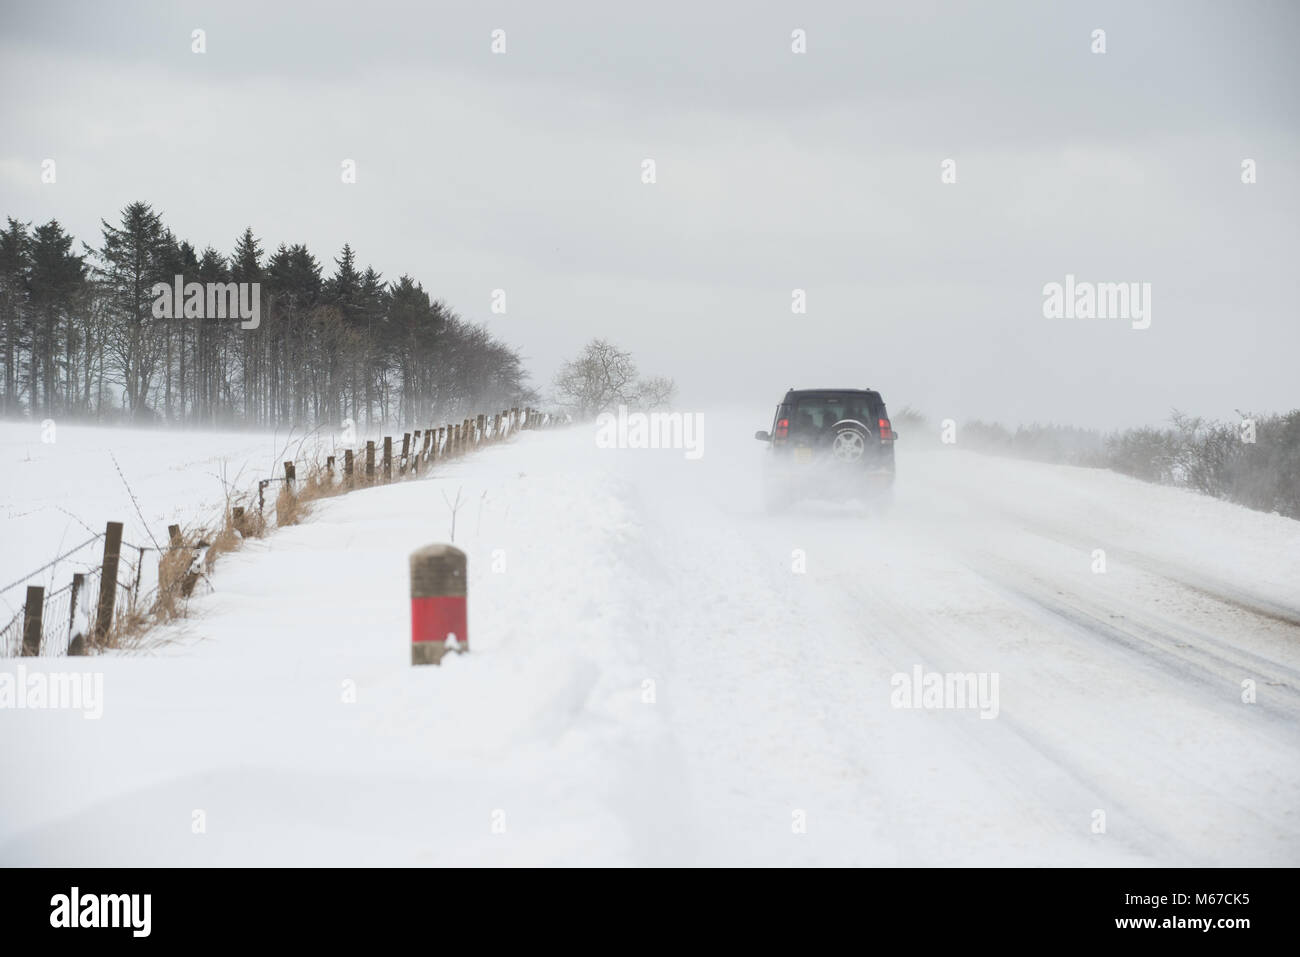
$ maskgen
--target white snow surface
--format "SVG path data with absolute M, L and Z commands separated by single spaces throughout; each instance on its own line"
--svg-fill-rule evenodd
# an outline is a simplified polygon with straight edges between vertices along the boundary
M 225 508 L 227 489 L 237 494 L 256 489 L 258 479 L 281 476 L 283 460 L 307 461 L 331 443 L 333 436 L 284 429 L 276 433 L 118 428 L 59 423 L 49 432 L 38 421 L 0 421 L 0 586 L 19 585 L 0 594 L 0 618 L 6 619 L 23 607 L 23 584 L 45 585 L 47 592 L 67 584 L 72 574 L 102 561 L 103 539 L 37 575 L 25 576 L 68 550 L 104 532 L 107 521 L 122 521 L 124 544 L 146 547 L 144 588 L 156 583 L 157 545 L 166 545 L 166 526 L 175 523 L 185 528 L 215 523 Z M 139 553 L 129 546 L 123 553 L 124 562 L 137 563 Z M 278 488 L 268 490 L 271 503 Z
M 0 709 L 0 865 L 186 865 L 1300 865 L 1300 523 L 1109 473 L 898 445 L 896 504 L 882 517 L 856 503 L 809 502 L 774 518 L 760 508 L 761 416 L 706 415 L 703 458 L 689 461 L 680 450 L 599 449 L 590 426 L 524 434 L 416 479 L 320 502 L 309 519 L 223 557 L 190 619 L 161 630 L 151 654 L 0 661 L 0 672 L 90 670 L 103 674 L 103 718 L 89 721 L 76 711 Z M 450 538 L 448 501 L 460 494 L 454 543 L 469 554 L 469 652 L 431 668 L 410 666 L 408 553 Z M 893 707 L 891 677 L 914 670 L 997 674 L 998 712 Z M 162 455 L 136 491 L 195 489 L 188 508 L 221 504 L 210 452 Z M 68 508 L 90 520 L 121 509 L 109 486 L 66 490 Z M 5 516 L 4 566 L 32 567 L 49 556 L 12 538 L 18 518 Z M 267 437 L 230 436 L 226 455 L 272 465 Z M 128 448 L 113 430 L 100 430 L 103 448 Z M 1096 574 L 1094 549 L 1105 550 L 1106 572 Z M 6 505 L 32 493 L 5 488 Z

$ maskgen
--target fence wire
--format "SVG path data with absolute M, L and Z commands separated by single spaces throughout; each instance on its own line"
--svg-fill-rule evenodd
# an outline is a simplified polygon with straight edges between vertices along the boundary
M 68 559 L 79 551 L 103 538 L 102 533 L 64 553 L 16 582 L 15 586 L 29 582 L 33 577 L 65 561 L 83 567 L 67 584 L 42 594 L 39 645 L 36 653 L 43 656 L 62 656 L 67 654 L 78 635 L 88 640 L 95 622 L 102 582 L 102 565 Z M 173 545 L 157 548 L 123 541 L 120 548 L 114 617 L 120 619 L 124 613 L 152 607 L 159 596 L 158 556 L 177 549 L 191 550 L 191 546 Z M 29 610 L 24 603 L 0 629 L 0 657 L 18 657 L 24 653 L 24 643 Z M 173 594 L 179 592 L 182 583 L 178 579 L 169 590 Z
M 26 574 L 0 589 L 1 594 L 26 583 L 31 579 L 61 562 L 104 537 L 102 533 L 97 533 L 86 541 L 63 553 L 44 565 Z
M 89 640 L 100 603 L 103 571 L 97 555 L 93 561 L 71 560 L 73 556 L 104 538 L 105 533 L 98 533 L 0 589 L 0 595 L 22 585 L 65 562 L 82 568 L 69 583 L 43 595 L 38 654 L 45 656 L 65 656 L 78 636 Z M 453 452 L 453 444 L 461 448 L 530 428 L 546 428 L 562 420 L 533 410 L 507 410 L 495 421 L 495 415 L 484 416 L 481 430 L 473 417 L 468 418 L 458 444 L 452 426 L 410 433 L 413 439 L 405 451 L 394 448 L 388 466 L 396 465 L 400 475 L 419 460 L 440 459 Z M 189 574 L 178 575 L 161 595 L 157 561 L 168 551 L 195 548 L 189 545 L 143 546 L 122 540 L 116 586 L 115 617 L 121 617 L 124 609 L 153 608 L 161 597 L 173 598 L 184 595 L 202 573 L 197 561 Z M 23 605 L 0 629 L 0 657 L 22 656 L 28 609 Z M 258 512 L 263 510 L 265 488 L 285 478 L 269 477 L 258 481 Z M 365 449 L 357 449 L 355 456 L 354 473 L 365 469 Z M 147 561 L 149 552 L 155 553 L 158 559 Z M 345 480 L 340 460 L 340 481 Z M 383 465 L 376 461 L 376 474 Z M 201 551 L 194 549 L 196 560 Z
M 20 609 L 0 632 L 0 652 L 6 657 L 15 657 L 20 654 L 25 613 L 25 609 Z
M 83 576 L 46 597 L 43 608 L 42 629 L 40 654 L 46 656 L 57 656 L 66 655 L 73 640 L 78 635 L 88 636 L 94 620 L 94 611 L 98 602 L 100 574 L 97 570 Z
M 87 572 L 79 574 L 68 584 L 43 595 L 41 606 L 40 632 L 36 653 L 42 656 L 65 656 L 77 635 L 89 636 L 98 602 L 102 569 L 95 568 Z M 17 657 L 23 653 L 29 609 L 24 605 L 0 631 L 0 654 L 9 657 Z

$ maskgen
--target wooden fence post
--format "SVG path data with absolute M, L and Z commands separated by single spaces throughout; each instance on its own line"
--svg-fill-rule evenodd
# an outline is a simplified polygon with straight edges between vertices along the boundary
M 234 529 L 242 536 L 245 534 L 244 521 L 244 507 L 238 506 L 232 507 L 231 518 L 231 523 Z
M 71 594 L 69 616 L 69 642 L 67 654 L 71 656 L 81 656 L 85 654 L 85 637 L 81 634 L 74 634 L 78 597 L 84 585 L 85 573 L 74 573 Z
M 158 580 L 160 593 L 164 579 L 164 567 L 170 557 L 169 553 L 181 550 L 183 544 L 180 526 L 176 524 L 168 525 L 168 548 L 162 550 L 158 563 Z M 138 585 L 142 576 L 141 571 L 143 564 L 143 550 L 140 552 L 140 564 L 137 568 L 135 579 L 135 591 L 133 595 L 133 602 L 138 594 Z
M 384 437 L 383 452 L 383 463 L 385 474 L 385 482 L 391 482 L 392 478 L 392 440 L 390 436 Z
M 373 440 L 367 440 L 366 447 L 366 480 L 367 484 L 373 484 L 374 480 L 375 462 L 375 448 Z
M 476 435 L 477 439 L 477 444 L 483 444 L 486 440 L 485 428 L 486 416 L 480 413 L 477 417 L 477 431 Z
M 399 474 L 404 472 L 407 466 L 410 448 L 411 432 L 406 432 L 403 437 L 401 456 L 401 461 L 399 465 Z
M 291 461 L 286 461 L 284 464 L 286 486 L 292 493 L 296 475 L 295 464 Z
M 112 625 L 115 603 L 123 527 L 122 522 L 108 522 L 106 528 L 100 591 L 95 628 L 93 633 L 96 640 L 101 641 L 106 637 Z
M 330 476 L 333 477 L 335 462 L 335 456 L 331 455 L 327 457 L 326 464 L 327 470 Z
M 42 629 L 44 586 L 28 586 L 26 593 L 26 602 L 24 610 L 24 626 L 21 652 L 21 656 L 38 656 L 40 652 Z
M 74 573 L 73 578 L 69 606 L 69 638 L 71 641 L 73 628 L 75 625 L 75 620 L 77 607 L 78 597 L 84 585 L 85 573 Z
M 350 489 L 353 485 L 354 473 L 354 464 L 353 451 L 350 449 L 346 449 L 344 455 L 344 478 Z

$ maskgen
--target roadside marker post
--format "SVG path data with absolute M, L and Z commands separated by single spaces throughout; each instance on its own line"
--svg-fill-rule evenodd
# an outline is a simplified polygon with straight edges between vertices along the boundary
M 466 571 L 468 562 L 465 553 L 452 545 L 434 544 L 417 550 L 410 555 L 411 634 L 411 665 L 440 664 L 449 642 L 454 642 L 459 652 L 468 652 Z

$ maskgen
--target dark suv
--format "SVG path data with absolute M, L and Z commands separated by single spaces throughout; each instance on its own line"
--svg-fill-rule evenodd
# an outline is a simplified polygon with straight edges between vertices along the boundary
M 757 431 L 754 438 L 770 443 L 764 478 L 764 500 L 769 509 L 778 509 L 800 498 L 861 498 L 878 505 L 889 504 L 895 472 L 894 442 L 897 438 L 880 394 L 869 389 L 791 389 L 778 405 L 771 432 Z

